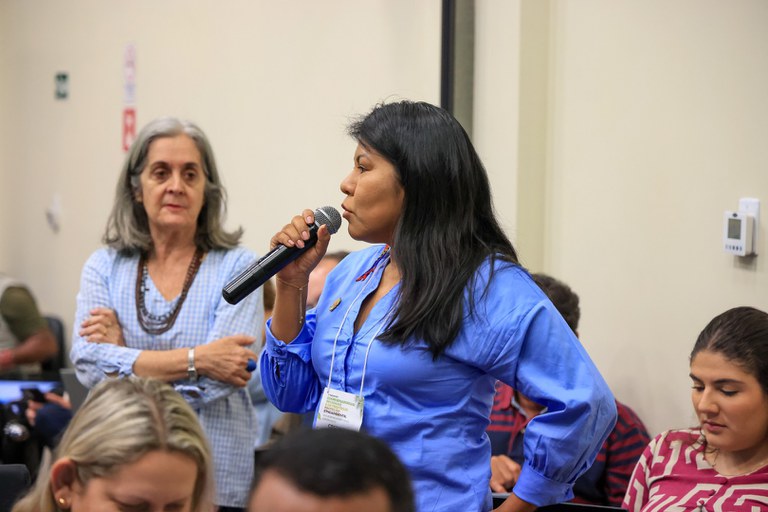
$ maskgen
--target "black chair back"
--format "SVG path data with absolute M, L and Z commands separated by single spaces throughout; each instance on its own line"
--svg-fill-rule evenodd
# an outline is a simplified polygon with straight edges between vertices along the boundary
M 26 466 L 22 464 L 0 464 L 0 512 L 10 512 L 15 502 L 27 492 L 31 485 L 31 479 L 30 474 Z
M 56 340 L 59 350 L 57 355 L 46 361 L 41 364 L 42 373 L 54 375 L 58 378 L 59 369 L 66 367 L 66 347 L 64 326 L 62 321 L 59 317 L 51 315 L 46 315 L 45 318 L 47 320 L 49 328 L 52 332 Z

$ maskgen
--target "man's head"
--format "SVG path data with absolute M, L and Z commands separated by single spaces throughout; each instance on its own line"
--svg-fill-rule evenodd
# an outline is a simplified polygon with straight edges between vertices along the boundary
M 314 430 L 300 430 L 287 435 L 263 453 L 257 461 L 248 512 L 350 512 L 362 510 L 373 512 L 414 512 L 414 502 L 410 481 L 406 469 L 385 443 L 365 434 L 342 429 L 327 428 Z
M 566 321 L 574 333 L 578 336 L 578 325 L 580 317 L 579 296 L 571 290 L 568 285 L 548 275 L 541 273 L 531 274 L 534 281 L 548 297 Z

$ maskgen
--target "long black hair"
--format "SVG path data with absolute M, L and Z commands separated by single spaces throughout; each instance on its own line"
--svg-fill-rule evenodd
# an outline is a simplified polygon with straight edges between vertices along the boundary
M 392 254 L 402 276 L 399 299 L 390 323 L 379 338 L 392 343 L 406 343 L 414 337 L 425 340 L 434 357 L 438 357 L 458 336 L 464 317 L 464 293 L 468 288 L 470 309 L 473 303 L 472 290 L 477 268 L 488 258 L 519 264 L 516 252 L 495 217 L 487 174 L 467 134 L 455 118 L 443 109 L 424 102 L 403 101 L 375 106 L 371 112 L 349 126 L 348 133 L 362 145 L 377 152 L 395 167 L 405 192 L 403 210 L 394 235 Z

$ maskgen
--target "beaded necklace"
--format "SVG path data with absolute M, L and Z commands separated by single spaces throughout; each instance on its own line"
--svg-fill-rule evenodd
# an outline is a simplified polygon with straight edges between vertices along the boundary
M 141 327 L 146 333 L 155 335 L 165 333 L 173 326 L 201 264 L 204 252 L 198 248 L 195 253 L 188 268 L 181 294 L 177 300 L 175 306 L 169 311 L 161 315 L 154 315 L 147 310 L 145 302 L 145 294 L 148 289 L 147 283 L 148 271 L 146 262 L 147 258 L 146 253 L 142 253 L 139 259 L 135 292 L 135 298 L 138 321 Z

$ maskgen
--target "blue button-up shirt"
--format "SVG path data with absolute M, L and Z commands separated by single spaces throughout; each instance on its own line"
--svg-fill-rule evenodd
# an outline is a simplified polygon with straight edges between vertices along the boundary
M 263 321 L 263 302 L 261 293 L 254 293 L 234 307 L 222 299 L 222 288 L 254 260 L 255 256 L 245 249 L 238 248 L 226 251 L 216 250 L 207 253 L 190 288 L 173 327 L 162 335 L 147 334 L 138 323 L 135 293 L 138 262 L 138 256 L 126 257 L 111 249 L 100 249 L 91 256 L 84 266 L 78 295 L 71 356 L 79 379 L 90 388 L 109 375 L 127 376 L 133 374 L 133 365 L 142 350 L 168 350 L 202 345 L 229 335 L 242 334 L 253 336 L 261 341 Z M 255 416 L 247 390 L 201 376 L 197 383 L 185 380 L 173 383 L 196 411 L 212 447 L 217 491 L 216 503 L 222 506 L 245 507 L 253 471 L 253 449 L 256 432 Z M 88 342 L 78 335 L 80 325 L 97 306 L 115 309 L 123 331 L 126 347 Z M 174 302 L 167 302 L 147 275 L 145 303 L 150 313 L 160 315 L 172 309 Z
M 398 285 L 377 303 L 356 334 L 353 325 L 365 297 L 378 287 L 386 259 L 365 280 L 357 281 L 383 252 L 380 245 L 347 256 L 329 275 L 317 308 L 308 312 L 301 332 L 288 344 L 274 338 L 268 324 L 266 349 L 261 358 L 262 379 L 267 396 L 283 411 L 304 412 L 315 410 L 325 385 L 358 394 L 363 380 L 364 412 L 362 429 L 387 442 L 408 468 L 414 485 L 418 511 L 482 511 L 491 509 L 490 476 L 490 444 L 486 434 L 496 378 L 510 384 L 549 409 L 530 423 L 525 438 L 526 462 L 513 492 L 521 498 L 539 506 L 571 499 L 574 480 L 590 466 L 616 419 L 614 397 L 584 349 L 552 304 L 521 267 L 497 262 L 490 286 L 484 294 L 490 271 L 490 261 L 477 270 L 473 315 L 465 302 L 465 319 L 458 337 L 436 361 L 422 340 L 411 340 L 404 346 L 374 341 L 366 360 L 366 350 L 397 301 Z

